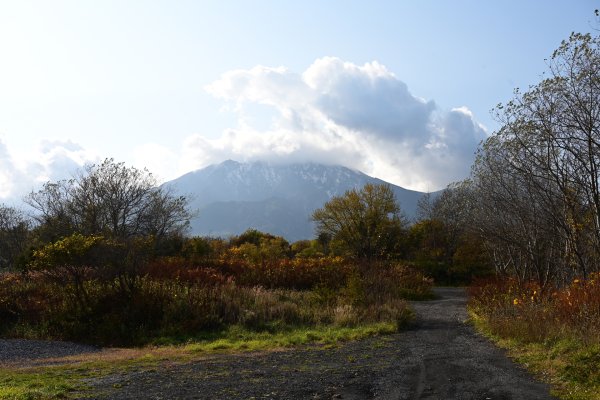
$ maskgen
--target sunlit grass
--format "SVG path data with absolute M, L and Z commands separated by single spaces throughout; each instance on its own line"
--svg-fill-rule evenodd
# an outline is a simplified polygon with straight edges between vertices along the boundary
M 63 368 L 53 367 L 47 368 L 25 369 L 0 369 L 0 399 L 28 400 L 41 399 L 53 399 L 64 398 L 75 391 L 80 386 L 79 382 L 83 375 L 74 370 L 67 370 Z
M 251 351 L 278 348 L 286 348 L 308 344 L 316 344 L 331 345 L 346 341 L 362 339 L 371 336 L 397 332 L 397 326 L 392 323 L 378 323 L 355 327 L 324 327 L 297 329 L 284 332 L 271 333 L 267 332 L 255 333 L 236 328 L 230 329 L 225 337 L 212 341 L 194 343 L 184 346 L 184 350 L 196 353 L 216 351 Z

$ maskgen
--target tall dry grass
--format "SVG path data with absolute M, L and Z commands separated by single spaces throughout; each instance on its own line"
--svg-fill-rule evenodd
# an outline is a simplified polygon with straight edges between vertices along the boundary
M 390 322 L 402 327 L 412 316 L 404 299 L 426 296 L 432 283 L 412 269 L 398 265 L 378 265 L 368 271 L 343 259 L 291 260 L 259 264 L 218 260 L 205 266 L 194 265 L 182 259 L 154 260 L 138 271 L 132 291 L 124 292 L 118 282 L 90 274 L 78 289 L 67 280 L 53 279 L 42 271 L 23 274 L 5 274 L 0 277 L 0 334 L 21 337 L 64 339 L 107 345 L 134 345 L 147 343 L 162 337 L 190 338 L 236 326 L 259 331 L 285 330 L 293 327 L 340 326 L 355 326 L 366 323 Z M 84 289 L 85 303 L 76 293 Z

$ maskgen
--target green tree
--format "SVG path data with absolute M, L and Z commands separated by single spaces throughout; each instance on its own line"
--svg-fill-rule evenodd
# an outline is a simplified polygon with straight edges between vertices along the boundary
M 349 254 L 359 259 L 381 259 L 395 257 L 399 252 L 406 225 L 406 220 L 389 185 L 380 185 L 368 184 L 359 190 L 354 189 L 348 191 L 342 196 L 332 198 L 324 207 L 315 211 L 312 216 L 317 225 L 317 235 L 322 236 L 328 235 Z
M 312 240 L 302 240 L 295 242 L 291 245 L 291 251 L 294 257 L 306 258 L 317 257 L 323 257 L 325 254 L 325 248 L 319 240 L 316 239 Z
M 32 258 L 28 266 L 32 270 L 40 271 L 59 284 L 73 286 L 73 300 L 80 310 L 84 310 L 88 303 L 88 297 L 84 283 L 90 273 L 103 264 L 106 253 L 106 240 L 100 236 L 84 236 L 80 234 L 74 234 L 58 241 L 48 244 L 33 252 Z
M 277 259 L 286 258 L 290 255 L 290 244 L 282 237 L 259 231 L 255 229 L 249 229 L 237 237 L 233 237 L 230 242 L 235 253 L 239 253 L 244 258 L 255 263 L 277 260 Z
M 248 243 L 258 246 L 260 245 L 261 241 L 273 239 L 277 238 L 277 237 L 269 233 L 262 232 L 256 229 L 250 228 L 238 236 L 232 237 L 229 243 L 233 246 L 239 246 L 243 244 Z
M 14 268 L 19 258 L 24 255 L 29 243 L 31 223 L 29 219 L 25 217 L 21 211 L 12 207 L 0 205 L 0 269 L 5 268 Z

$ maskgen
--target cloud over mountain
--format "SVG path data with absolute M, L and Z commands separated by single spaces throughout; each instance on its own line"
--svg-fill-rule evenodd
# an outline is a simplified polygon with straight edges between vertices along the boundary
M 317 59 L 302 75 L 282 67 L 274 68 L 258 66 L 248 70 L 236 70 L 227 72 L 206 88 L 209 93 L 226 101 L 238 118 L 237 126 L 227 130 L 217 139 L 195 134 L 187 139 L 184 158 L 190 164 L 187 168 L 197 168 L 229 158 L 243 161 L 264 160 L 275 162 L 298 162 L 311 161 L 345 165 L 406 187 L 421 190 L 439 189 L 451 181 L 467 177 L 477 145 L 487 134 L 466 107 L 442 110 L 432 101 L 426 101 L 411 94 L 407 86 L 385 67 L 377 62 L 367 63 L 361 66 L 332 57 Z M 265 128 L 253 123 L 252 114 L 259 106 L 272 112 L 271 124 Z
M 377 61 L 359 65 L 329 56 L 314 61 L 305 71 L 299 73 L 285 68 L 260 66 L 226 72 L 217 80 L 206 87 L 207 91 L 225 104 L 223 108 L 233 114 L 237 122 L 221 133 L 189 135 L 183 142 L 175 142 L 168 146 L 140 141 L 136 148 L 127 150 L 133 159 L 121 160 L 140 168 L 147 167 L 161 179 L 171 179 L 184 173 L 229 159 L 245 162 L 262 161 L 281 164 L 311 162 L 349 167 L 407 188 L 424 191 L 440 189 L 450 182 L 467 177 L 478 143 L 486 137 L 485 129 L 478 123 L 469 109 L 465 107 L 442 109 L 432 100 L 424 100 L 412 94 L 407 85 Z M 110 154 L 96 154 L 71 141 L 41 141 L 25 154 L 12 151 L 10 143 L 0 137 L 0 201 L 15 200 L 47 181 L 68 178 L 86 162 L 96 162 Z
M 90 162 L 97 162 L 99 158 L 72 141 L 58 141 L 42 140 L 36 147 L 32 148 L 28 155 L 20 157 L 15 156 L 0 137 L 0 202 L 5 202 L 18 204 L 22 196 L 38 188 L 45 182 L 70 178 L 77 169 Z

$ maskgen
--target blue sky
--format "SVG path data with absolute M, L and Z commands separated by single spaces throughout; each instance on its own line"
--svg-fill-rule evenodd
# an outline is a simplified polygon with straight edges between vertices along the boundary
M 0 0 L 0 201 L 23 195 L 45 180 L 68 177 L 79 165 L 109 157 L 140 167 L 146 166 L 162 180 L 229 158 L 275 162 L 308 161 L 340 163 L 403 186 L 423 190 L 435 190 L 467 175 L 476 143 L 498 127 L 488 112 L 498 103 L 509 100 L 514 88 L 537 83 L 546 67 L 544 61 L 571 31 L 593 32 L 599 25 L 592 13 L 600 4 L 593 0 L 533 1 L 221 1 L 56 1 Z

